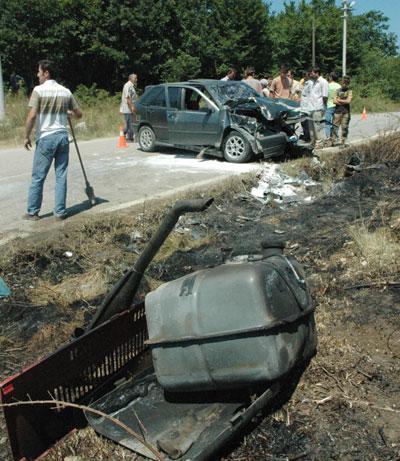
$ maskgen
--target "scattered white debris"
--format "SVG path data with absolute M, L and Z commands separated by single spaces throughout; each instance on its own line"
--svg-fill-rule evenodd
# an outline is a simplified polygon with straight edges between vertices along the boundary
M 68 258 L 71 258 L 73 255 L 73 253 L 69 251 L 67 251 L 63 254 Z
M 227 264 L 236 264 L 250 262 L 254 262 L 262 260 L 264 258 L 262 254 L 246 254 L 244 255 L 237 255 L 227 259 L 225 262 Z
M 298 203 L 302 202 L 311 203 L 314 198 L 308 194 L 308 189 L 318 186 L 318 183 L 312 180 L 305 172 L 301 172 L 297 177 L 292 177 L 282 172 L 278 164 L 266 165 L 262 172 L 258 186 L 251 189 L 251 194 L 258 200 L 265 204 L 270 202 L 274 202 L 280 204 Z
M 135 230 L 135 231 L 132 232 L 130 236 L 130 241 L 131 243 L 136 242 L 143 242 L 144 240 L 143 236 L 140 232 Z

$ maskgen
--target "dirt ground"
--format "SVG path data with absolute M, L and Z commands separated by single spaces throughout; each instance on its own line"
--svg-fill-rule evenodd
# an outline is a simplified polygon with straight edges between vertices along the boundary
M 371 157 L 371 152 L 381 147 L 365 148 L 365 164 L 356 172 L 343 166 L 360 151 L 349 150 L 325 161 L 327 166 L 314 168 L 309 160 L 302 163 L 308 172 L 324 182 L 323 192 L 311 203 L 281 208 L 276 204 L 263 205 L 248 194 L 254 178 L 225 183 L 225 191 L 214 191 L 215 203 L 206 213 L 185 217 L 147 273 L 144 290 L 202 268 L 216 266 L 234 255 L 260 253 L 260 241 L 272 235 L 282 237 L 286 242 L 286 253 L 296 257 L 306 269 L 307 280 L 317 307 L 316 318 L 319 345 L 317 355 L 303 375 L 290 401 L 277 411 L 272 413 L 220 457 L 226 461 L 257 460 L 400 460 L 400 454 L 400 264 L 383 267 L 381 271 L 373 270 L 357 249 L 350 231 L 351 226 L 364 226 L 372 232 L 385 226 L 400 243 L 400 155 L 388 157 L 387 152 Z M 13 292 L 12 298 L 0 301 L 0 375 L 1 381 L 41 355 L 49 353 L 68 339 L 76 326 L 83 325 L 93 314 L 107 287 L 135 260 L 163 213 L 161 204 L 157 209 L 148 206 L 132 216 L 126 213 L 115 214 L 109 217 L 65 225 L 57 235 L 43 235 L 39 240 L 14 242 L 1 256 L 1 274 Z M 137 460 L 136 455 L 96 436 L 90 428 L 76 432 L 46 455 L 46 461 L 62 460 L 69 455 L 79 455 L 82 460 Z M 3 422 L 1 422 L 0 459 L 10 459 Z M 77 291 L 77 280 L 84 286 Z

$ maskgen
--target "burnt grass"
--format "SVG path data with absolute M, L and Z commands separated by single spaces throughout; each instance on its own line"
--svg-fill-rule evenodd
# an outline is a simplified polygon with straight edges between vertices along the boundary
M 185 245 L 150 265 L 142 290 L 146 291 L 153 281 L 168 281 L 199 269 L 217 266 L 233 255 L 260 254 L 262 240 L 278 236 L 286 241 L 286 253 L 295 257 L 302 263 L 317 308 L 316 317 L 319 345 L 317 354 L 302 376 L 293 395 L 281 408 L 269 411 L 220 454 L 219 459 L 227 461 L 256 460 L 400 460 L 400 318 L 400 285 L 384 285 L 366 273 L 349 280 L 345 273 L 346 264 L 331 256 L 341 253 L 349 238 L 348 225 L 373 217 L 379 203 L 397 201 L 400 193 L 400 169 L 397 161 L 378 169 L 365 169 L 345 177 L 338 173 L 331 194 L 323 194 L 312 203 L 284 207 L 263 205 L 246 193 L 250 188 L 248 181 L 232 192 L 223 191 L 216 194 L 215 205 L 191 222 L 191 217 L 186 217 L 178 224 L 193 242 L 205 239 L 202 245 Z M 0 323 L 8 340 L 7 329 L 14 332 L 15 349 L 10 359 L 0 364 L 0 375 L 4 378 L 67 340 L 79 310 L 82 314 L 81 319 L 84 323 L 92 316 L 102 297 L 94 298 L 85 303 L 76 303 L 60 310 L 56 305 L 33 306 L 28 291 L 41 277 L 55 284 L 71 275 L 83 274 L 87 268 L 78 254 L 71 262 L 63 254 L 66 242 L 76 234 L 72 232 L 59 243 L 49 243 L 46 254 L 16 252 L 7 271 L 1 272 L 17 295 L 0 303 Z M 136 254 L 125 250 L 131 241 L 132 219 L 124 221 L 110 240 L 121 251 L 114 254 L 125 261 L 113 264 L 112 282 L 135 260 Z M 66 325 L 65 333 L 41 342 L 43 348 L 40 352 L 27 347 L 40 329 L 51 324 Z M 88 437 L 75 446 L 75 453 L 85 459 L 92 459 L 89 454 L 96 438 Z M 97 459 L 122 459 L 115 454 L 115 444 L 107 442 L 108 446 Z M 98 262 L 115 260 L 107 257 L 107 247 L 99 238 L 98 245 L 101 256 Z M 3 439 L 0 450 L 1 459 L 9 460 Z M 141 459 L 123 448 L 125 459 Z M 144 241 L 138 245 L 140 251 L 150 234 L 144 232 Z M 64 457 L 70 454 L 67 438 L 65 445 Z M 400 281 L 399 272 L 392 274 L 391 280 Z M 355 286 L 362 283 L 367 284 L 363 289 Z M 46 459 L 55 460 L 50 453 Z M 160 209 L 158 219 L 164 213 Z

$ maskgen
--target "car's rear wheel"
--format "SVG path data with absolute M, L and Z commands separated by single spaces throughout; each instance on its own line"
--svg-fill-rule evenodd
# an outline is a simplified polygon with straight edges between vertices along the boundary
M 153 130 L 150 126 L 144 125 L 139 129 L 138 138 L 139 145 L 142 150 L 146 152 L 150 152 L 154 151 L 155 147 L 156 138 L 155 134 Z
M 229 162 L 237 163 L 241 163 L 248 162 L 252 158 L 253 154 L 250 144 L 246 138 L 240 133 L 236 131 L 231 131 L 226 137 L 223 144 L 223 154 L 225 159 Z

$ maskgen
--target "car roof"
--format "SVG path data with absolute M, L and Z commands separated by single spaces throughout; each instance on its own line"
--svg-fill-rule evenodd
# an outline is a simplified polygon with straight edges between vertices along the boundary
M 202 85 L 206 86 L 208 85 L 217 83 L 226 84 L 226 82 L 220 80 L 214 79 L 191 79 L 191 80 L 179 82 L 168 82 L 152 85 L 148 85 L 147 88 L 157 87 L 162 86 L 176 86 L 187 85 L 191 86 L 196 85 Z

